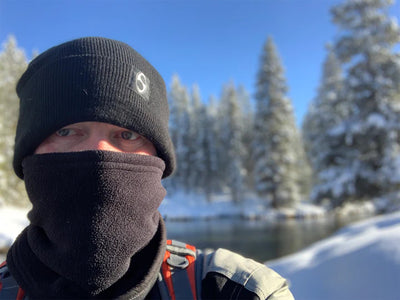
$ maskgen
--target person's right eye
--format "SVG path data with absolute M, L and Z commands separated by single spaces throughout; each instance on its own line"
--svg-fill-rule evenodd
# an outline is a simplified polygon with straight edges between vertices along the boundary
M 74 134 L 75 131 L 73 129 L 67 128 L 63 128 L 61 129 L 57 131 L 56 130 L 56 135 L 62 137 L 69 136 L 73 134 Z
M 125 140 L 131 140 L 129 141 L 137 140 L 140 136 L 140 135 L 134 132 L 129 130 L 126 130 L 121 132 L 121 138 Z

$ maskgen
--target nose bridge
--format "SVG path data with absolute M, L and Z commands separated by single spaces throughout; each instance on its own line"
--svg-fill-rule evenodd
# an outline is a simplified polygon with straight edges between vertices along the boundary
M 94 146 L 94 150 L 110 150 L 115 151 L 115 147 L 112 145 L 110 141 L 103 139 L 98 139 Z

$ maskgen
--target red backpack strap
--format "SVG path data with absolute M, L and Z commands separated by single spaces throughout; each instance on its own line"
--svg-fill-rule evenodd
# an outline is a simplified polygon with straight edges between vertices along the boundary
M 162 276 L 165 284 L 168 290 L 169 297 L 168 298 L 173 300 L 180 299 L 192 299 L 197 300 L 196 275 L 195 265 L 196 257 L 196 247 L 172 240 L 167 240 L 167 247 L 161 269 Z M 167 298 L 165 294 L 163 298 Z M 161 290 L 161 294 L 163 294 Z
M 4 262 L 0 264 L 0 299 L 13 299 L 20 300 L 24 299 L 25 295 L 25 294 L 24 290 L 20 287 L 18 285 L 8 270 L 6 263 L 7 262 Z

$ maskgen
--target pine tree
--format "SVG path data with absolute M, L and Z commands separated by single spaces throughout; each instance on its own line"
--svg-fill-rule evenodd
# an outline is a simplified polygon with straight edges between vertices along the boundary
M 221 166 L 220 173 L 225 180 L 226 185 L 229 190 L 234 202 L 238 203 L 242 200 L 244 188 L 244 174 L 243 159 L 244 155 L 243 138 L 243 117 L 241 112 L 236 90 L 234 85 L 231 83 L 223 87 L 220 103 L 219 117 L 220 127 L 220 142 L 222 155 L 219 157 Z
M 312 193 L 312 200 L 316 202 L 320 202 L 324 199 L 331 199 L 334 192 L 334 188 L 337 184 L 336 179 L 340 178 L 340 174 L 343 170 L 337 168 L 335 138 L 329 133 L 349 115 L 349 104 L 343 96 L 343 77 L 341 65 L 334 52 L 332 47 L 328 46 L 328 54 L 323 66 L 321 81 L 316 98 L 312 101 L 303 123 L 303 135 L 307 151 L 307 155 L 313 169 L 314 185 Z
M 13 153 L 15 132 L 19 108 L 19 100 L 16 94 L 15 89 L 17 81 L 27 66 L 27 59 L 23 51 L 17 45 L 16 38 L 11 35 L 3 45 L 3 49 L 0 55 L 0 117 L 1 115 L 0 129 L 0 204 L 3 202 L 21 205 L 25 205 L 29 203 L 26 195 L 23 183 L 14 173 L 12 166 Z
M 254 169 L 254 146 L 253 148 L 254 140 L 254 111 L 251 105 L 250 98 L 249 94 L 243 85 L 240 85 L 237 89 L 237 95 L 240 108 L 242 115 L 242 126 L 243 130 L 242 141 L 244 152 L 242 162 L 243 160 L 243 175 L 244 179 L 245 189 L 250 191 L 254 190 L 254 175 L 253 177 Z
M 203 104 L 201 107 L 199 114 L 199 124 L 203 125 L 199 128 L 200 150 L 203 155 L 201 163 L 203 167 L 202 166 L 198 180 L 198 184 L 202 189 L 208 201 L 212 202 L 212 195 L 220 191 L 221 176 L 219 176 L 218 153 L 219 146 L 218 137 L 218 129 L 216 108 L 214 108 L 215 102 L 214 98 L 211 96 L 208 102 L 208 106 Z
M 389 0 L 350 0 L 332 9 L 333 20 L 342 30 L 342 34 L 335 44 L 335 51 L 339 59 L 346 64 L 347 75 L 345 79 L 344 90 L 344 96 L 351 104 L 349 115 L 344 121 L 329 132 L 333 140 L 332 147 L 333 159 L 337 165 L 336 172 L 326 173 L 326 178 L 335 178 L 336 184 L 330 187 L 334 206 L 340 205 L 345 201 L 368 199 L 380 196 L 400 187 L 400 165 L 395 163 L 395 158 L 399 157 L 400 127 L 400 101 L 399 97 L 400 81 L 400 64 L 398 55 L 393 54 L 393 47 L 400 42 L 400 30 L 395 20 L 388 17 L 387 7 L 393 2 Z
M 299 180 L 297 171 L 299 163 L 298 158 L 298 150 L 301 147 L 299 138 L 299 134 L 295 124 L 292 105 L 286 96 L 287 90 L 287 86 L 282 65 L 275 46 L 271 38 L 268 38 L 263 50 L 257 82 L 255 126 L 255 172 L 256 188 L 259 194 L 271 199 L 273 207 L 290 207 L 300 200 L 299 187 Z
M 190 166 L 188 162 L 188 156 L 190 155 L 188 129 L 190 125 L 189 96 L 187 89 L 181 83 L 178 76 L 174 74 L 172 81 L 168 98 L 170 110 L 170 117 L 169 126 L 171 138 L 175 148 L 177 167 L 173 176 L 169 179 L 165 180 L 165 184 L 172 192 L 180 188 L 188 189 L 188 181 L 190 169 Z
M 309 160 L 307 156 L 303 137 L 301 131 L 297 133 L 296 144 L 298 144 L 298 148 L 296 152 L 297 158 L 297 181 L 299 188 L 300 199 L 303 200 L 308 201 L 310 197 L 310 194 L 313 182 L 312 181 L 312 169 Z
M 190 167 L 190 172 L 188 172 L 188 190 L 194 191 L 198 193 L 203 191 L 204 187 L 201 181 L 206 175 L 206 170 L 204 165 L 205 155 L 202 145 L 203 140 L 206 133 L 201 118 L 203 104 L 201 99 L 200 92 L 198 85 L 193 85 L 192 89 L 191 98 L 191 103 L 189 113 L 189 128 L 187 128 L 189 140 L 188 149 L 190 153 L 190 156 L 188 156 L 189 161 L 187 161 Z

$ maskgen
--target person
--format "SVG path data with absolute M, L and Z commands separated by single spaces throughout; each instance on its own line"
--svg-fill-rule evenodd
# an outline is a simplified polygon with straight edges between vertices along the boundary
M 98 37 L 87 37 L 73 40 L 51 48 L 33 59 L 17 84 L 17 93 L 20 99 L 20 110 L 16 133 L 13 166 L 16 174 L 24 180 L 32 208 L 28 214 L 30 223 L 17 238 L 8 251 L 6 261 L 0 270 L 0 300 L 11 297 L 19 299 L 182 299 L 188 297 L 196 299 L 293 299 L 286 280 L 265 266 L 227 250 L 203 251 L 176 241 L 167 241 L 165 225 L 158 208 L 166 193 L 161 181 L 172 174 L 175 168 L 174 150 L 168 131 L 169 111 L 164 81 L 154 67 L 130 46 L 119 41 Z

